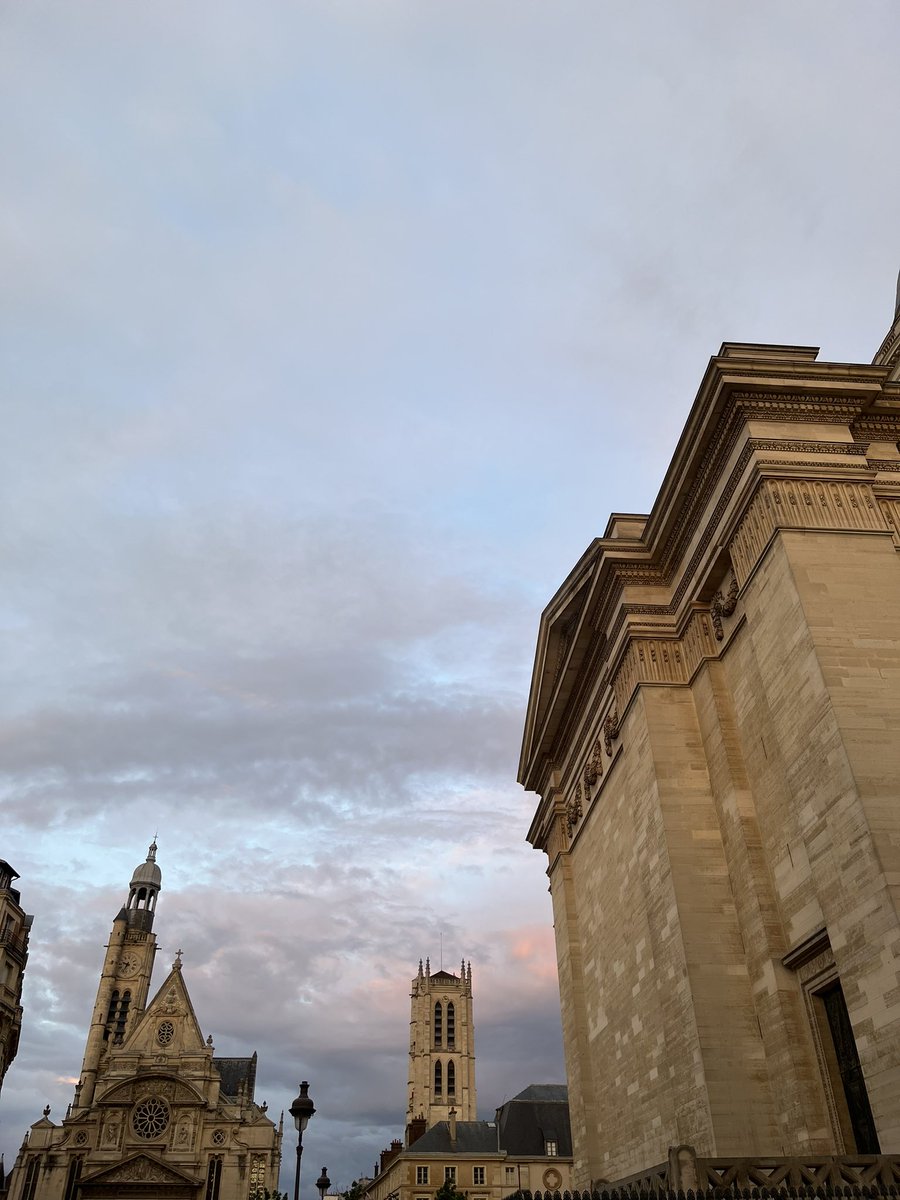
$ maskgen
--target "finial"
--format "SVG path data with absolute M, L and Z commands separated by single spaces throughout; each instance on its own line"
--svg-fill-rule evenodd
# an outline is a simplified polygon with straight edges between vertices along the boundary
M 420 957 L 418 965 L 418 977 L 421 978 L 423 977 L 423 962 Z
M 430 977 L 430 957 L 426 957 L 425 969 L 426 977 Z
M 182 967 L 182 959 L 183 951 L 180 947 L 176 952 L 176 957 L 172 964 L 172 969 L 176 971 L 181 971 Z
M 51 1107 L 48 1103 L 43 1110 L 43 1118 L 48 1119 L 51 1111 Z
M 152 862 L 156 862 L 156 853 L 158 848 L 156 840 L 157 834 L 154 834 L 154 838 L 149 847 L 147 857 L 147 861 Z
M 461 962 L 460 975 L 460 980 L 463 981 L 465 980 L 465 961 L 463 958 Z

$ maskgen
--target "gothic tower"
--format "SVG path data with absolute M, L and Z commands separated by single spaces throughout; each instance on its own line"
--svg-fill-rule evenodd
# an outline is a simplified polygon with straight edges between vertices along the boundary
M 126 903 L 115 917 L 107 949 L 87 1040 L 80 1082 L 76 1089 L 75 1107 L 89 1107 L 93 1102 L 98 1069 L 109 1046 L 122 1044 L 128 1031 L 145 1009 L 156 950 L 156 937 L 152 930 L 157 897 L 161 888 L 161 872 L 156 862 L 156 841 L 149 846 L 146 861 L 138 866 L 133 874 Z
M 477 1120 L 477 1112 L 471 963 L 462 962 L 459 976 L 440 970 L 432 975 L 427 958 L 424 969 L 420 959 L 417 976 L 412 980 L 407 1123 L 420 1132 L 440 1121 L 448 1120 L 452 1109 L 460 1121 Z

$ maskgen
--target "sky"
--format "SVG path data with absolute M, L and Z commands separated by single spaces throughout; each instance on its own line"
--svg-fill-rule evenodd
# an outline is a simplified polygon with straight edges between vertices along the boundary
M 59 1120 L 73 1093 L 109 925 L 155 832 L 163 874 L 156 986 L 180 946 L 195 1010 L 220 1054 L 260 1053 L 257 1094 L 277 1116 L 307 1078 L 318 1111 L 304 1138 L 305 1194 L 323 1163 L 338 1186 L 367 1172 L 405 1122 L 410 981 L 421 957 L 472 960 L 480 1117 L 532 1082 L 564 1081 L 551 910 L 543 859 L 524 841 L 536 801 L 515 783 L 539 613 L 612 511 L 649 511 L 708 360 L 724 339 L 821 346 L 823 359 L 870 362 L 891 320 L 900 248 L 897 218 L 900 9 L 893 0 L 715 0 L 478 0 L 369 0 L 263 4 L 14 0 L 0 7 L 0 800 L 0 854 L 17 869 L 24 908 L 34 916 L 21 1047 L 0 1095 L 0 1146 L 8 1163 L 46 1102 Z M 282 1187 L 292 1185 L 293 1138 L 286 1138 Z

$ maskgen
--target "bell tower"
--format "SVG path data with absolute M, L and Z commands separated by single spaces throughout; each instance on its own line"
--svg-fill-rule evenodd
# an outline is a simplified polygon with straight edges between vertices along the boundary
M 124 1040 L 126 1032 L 145 1010 L 156 949 L 156 937 L 152 930 L 157 897 L 161 888 L 161 872 L 156 862 L 157 845 L 154 839 L 149 848 L 146 860 L 137 866 L 133 873 L 126 902 L 114 919 L 103 965 L 86 1046 L 80 1081 L 76 1088 L 75 1108 L 92 1105 L 98 1071 L 108 1046 L 119 1044 Z
M 459 1121 L 477 1120 L 474 1031 L 472 1003 L 472 968 L 463 961 L 458 976 L 441 969 L 432 975 L 430 968 L 430 960 L 426 959 L 424 968 L 420 959 L 417 976 L 412 980 L 407 1123 L 407 1141 L 410 1145 L 416 1134 L 440 1121 L 449 1120 L 452 1109 Z

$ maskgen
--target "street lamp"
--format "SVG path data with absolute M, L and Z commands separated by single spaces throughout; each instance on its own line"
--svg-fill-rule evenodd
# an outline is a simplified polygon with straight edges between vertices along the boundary
M 316 1111 L 314 1104 L 308 1093 L 309 1083 L 303 1080 L 299 1085 L 300 1091 L 290 1107 L 290 1112 L 298 1133 L 297 1156 L 294 1190 L 294 1200 L 299 1200 L 299 1192 L 300 1170 L 302 1151 L 302 1135 L 307 1126 L 309 1121 Z
M 320 1200 L 324 1200 L 330 1186 L 331 1186 L 331 1182 L 327 1174 L 327 1169 L 323 1166 L 321 1175 L 317 1181 L 316 1186 L 320 1196 Z

